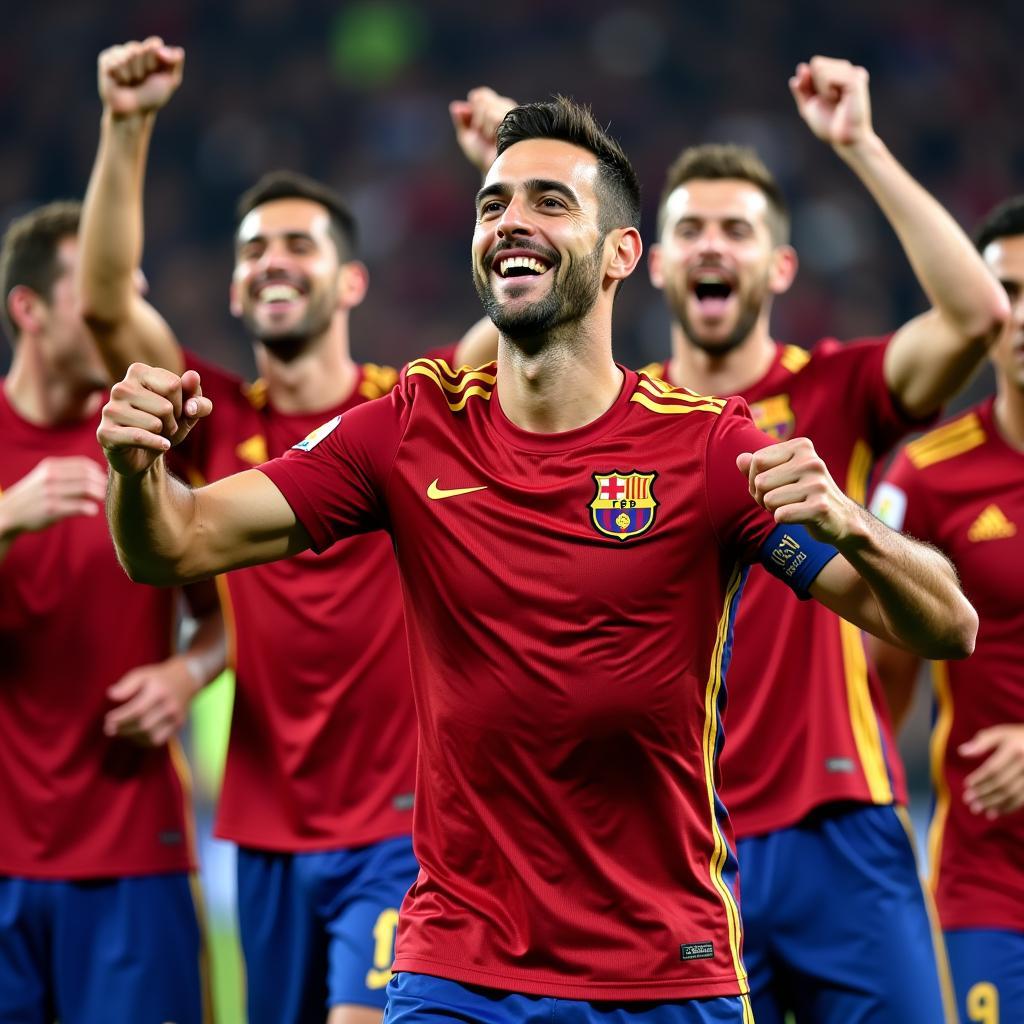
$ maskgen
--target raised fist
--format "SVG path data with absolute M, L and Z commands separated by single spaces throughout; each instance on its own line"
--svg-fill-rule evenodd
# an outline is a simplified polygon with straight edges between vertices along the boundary
M 155 112 L 165 105 L 181 83 L 185 57 L 183 48 L 167 46 L 160 37 L 152 36 L 141 42 L 133 41 L 111 47 L 103 51 L 98 58 L 98 92 L 105 106 L 116 118 Z

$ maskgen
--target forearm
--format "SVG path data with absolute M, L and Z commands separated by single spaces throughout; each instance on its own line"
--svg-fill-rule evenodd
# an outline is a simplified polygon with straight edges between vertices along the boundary
M 890 529 L 865 510 L 859 509 L 846 536 L 835 545 L 860 577 L 870 594 L 887 639 L 922 657 L 938 659 L 967 657 L 973 649 L 978 623 L 976 612 L 961 592 L 954 567 L 940 551 Z
M 836 145 L 836 150 L 870 192 L 893 228 L 919 281 L 931 304 L 968 339 L 987 339 L 998 328 L 1005 316 L 1005 300 L 999 287 L 970 241 L 952 217 L 900 164 L 877 135 L 871 133 L 863 141 L 846 146 Z
M 84 203 L 80 236 L 81 252 L 81 294 L 85 319 L 99 326 L 117 326 L 128 319 L 135 291 L 134 276 L 141 262 L 143 240 L 142 191 L 148 147 L 155 119 L 154 113 L 115 117 L 106 109 L 102 118 L 100 144 Z
M 187 649 L 183 653 L 184 662 L 190 674 L 196 683 L 196 693 L 217 677 L 227 666 L 227 647 L 226 632 L 223 617 L 218 607 L 200 618 Z
M 194 491 L 170 474 L 161 456 L 141 475 L 128 476 L 111 472 L 107 503 L 107 515 L 119 560 L 132 580 L 155 585 L 173 585 L 187 582 L 194 577 L 186 561 L 199 518 Z

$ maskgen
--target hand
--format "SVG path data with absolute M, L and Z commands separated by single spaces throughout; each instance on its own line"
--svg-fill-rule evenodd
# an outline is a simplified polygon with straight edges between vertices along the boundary
M 98 83 L 99 93 L 105 107 L 117 118 L 154 112 L 165 106 L 182 81 L 185 56 L 183 48 L 166 46 L 160 37 L 152 36 L 141 42 L 134 41 L 104 49 L 98 59 Z
M 469 92 L 466 100 L 455 100 L 448 105 L 458 144 L 469 161 L 484 175 L 496 158 L 496 133 L 499 125 L 509 111 L 518 104 L 511 98 L 499 95 L 490 87 L 478 87 Z
M 861 509 L 844 494 L 834 481 L 808 438 L 798 437 L 749 453 L 741 453 L 737 459 L 737 468 L 747 476 L 750 493 L 757 503 L 772 513 L 777 524 L 802 524 L 816 539 L 835 544 L 850 535 L 853 521 Z
M 175 656 L 161 663 L 137 668 L 129 672 L 107 690 L 107 697 L 118 705 L 106 714 L 104 721 L 104 734 L 126 738 L 145 746 L 159 746 L 167 742 L 184 724 L 190 702 L 201 687 L 185 656 Z
M 974 737 L 959 746 L 958 753 L 965 757 L 976 757 L 991 752 L 981 765 L 965 778 L 964 799 L 973 814 L 983 814 L 991 820 L 1024 807 L 1024 724 L 1002 724 L 980 730 Z
M 29 473 L 0 495 L 0 537 L 10 539 L 22 533 L 40 531 L 64 519 L 77 515 L 94 516 L 102 512 L 106 491 L 106 474 L 102 466 L 86 456 L 46 457 Z
M 788 81 L 800 115 L 818 138 L 837 147 L 851 146 L 862 142 L 873 135 L 868 84 L 869 76 L 867 70 L 844 60 L 816 56 L 808 63 L 799 64 L 794 75 Z
M 180 376 L 169 371 L 134 362 L 130 367 L 125 378 L 111 389 L 110 399 L 103 409 L 97 436 L 111 467 L 124 476 L 137 476 L 147 471 L 161 454 L 184 439 L 198 420 L 212 413 L 212 403 L 202 395 L 199 374 L 191 369 Z

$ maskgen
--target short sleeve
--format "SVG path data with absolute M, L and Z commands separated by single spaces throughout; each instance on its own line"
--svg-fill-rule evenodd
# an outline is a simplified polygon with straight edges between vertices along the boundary
M 894 530 L 906 532 L 919 539 L 928 540 L 931 530 L 925 510 L 925 502 L 920 472 L 912 464 L 904 449 L 897 455 L 872 495 L 870 510 L 877 518 Z
M 736 461 L 741 453 L 756 451 L 776 442 L 755 427 L 745 403 L 738 399 L 731 399 L 709 434 L 706 461 L 707 502 L 713 526 L 722 546 L 734 552 L 738 560 L 747 564 L 757 562 L 787 585 L 802 599 L 808 598 L 810 585 L 827 562 L 838 553 L 836 549 L 815 539 L 801 526 L 776 524 L 772 515 L 756 503 L 750 495 L 746 478 L 737 468 Z
M 280 490 L 311 537 L 314 549 L 319 553 L 341 538 L 390 527 L 386 499 L 387 484 L 409 411 L 408 396 L 401 385 L 386 396 L 334 417 L 313 431 L 284 455 L 259 467 Z
M 876 457 L 889 452 L 898 442 L 909 434 L 926 429 L 936 420 L 938 413 L 921 418 L 912 417 L 902 407 L 889 388 L 885 378 L 884 364 L 887 350 L 893 336 L 859 339 L 843 344 L 836 354 L 837 364 L 830 372 L 839 373 L 843 383 L 843 404 L 846 416 L 855 416 L 859 408 L 868 427 L 867 438 Z

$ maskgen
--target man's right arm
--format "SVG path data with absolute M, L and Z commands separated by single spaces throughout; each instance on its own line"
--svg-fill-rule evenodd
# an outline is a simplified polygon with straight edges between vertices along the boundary
M 98 60 L 98 87 L 104 105 L 99 149 L 85 198 L 80 231 L 80 291 L 84 317 L 115 380 L 121 378 L 131 363 L 139 360 L 180 373 L 184 364 L 181 349 L 170 327 L 142 295 L 141 261 L 143 240 L 143 186 L 149 143 L 156 115 L 177 89 L 182 77 L 184 54 L 179 48 L 165 46 L 160 38 L 152 37 L 142 42 L 132 42 L 103 51 Z
M 201 489 L 191 489 L 168 472 L 162 455 L 184 439 L 197 422 L 211 413 L 213 404 L 202 395 L 197 372 L 188 370 L 182 377 L 161 369 L 134 363 L 125 379 L 114 386 L 97 434 L 112 469 L 106 509 L 119 559 L 133 581 L 159 585 L 181 584 L 234 569 L 288 557 L 309 548 L 311 540 L 281 492 L 263 473 L 253 470 L 233 475 Z

